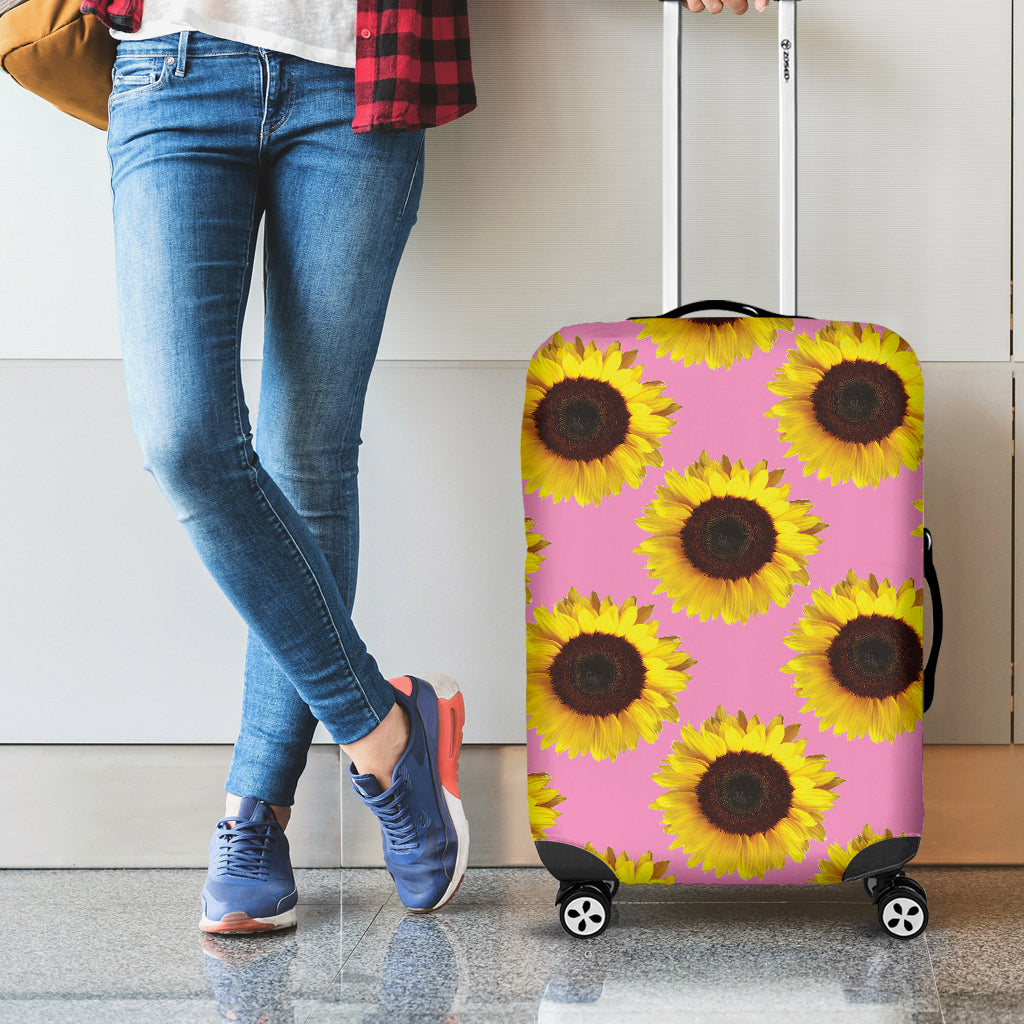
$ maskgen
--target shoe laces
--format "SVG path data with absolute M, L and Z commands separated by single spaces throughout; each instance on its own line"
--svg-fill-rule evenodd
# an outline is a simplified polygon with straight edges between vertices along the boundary
M 410 803 L 405 799 L 407 795 L 404 781 L 400 781 L 394 788 L 388 800 L 377 805 L 375 809 L 391 848 L 397 853 L 411 852 L 419 848 L 419 838 Z
M 217 866 L 219 871 L 240 878 L 266 881 L 268 877 L 267 859 L 272 841 L 271 826 L 268 822 L 254 821 L 236 821 L 232 827 L 230 819 L 222 819 L 218 824 L 220 845 Z

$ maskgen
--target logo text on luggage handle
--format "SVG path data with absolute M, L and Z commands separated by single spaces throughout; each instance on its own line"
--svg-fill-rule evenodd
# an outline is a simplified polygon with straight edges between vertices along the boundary
M 789 39 L 782 39 L 780 45 L 782 49 L 783 65 L 783 78 L 787 83 L 790 79 L 790 51 L 792 44 Z

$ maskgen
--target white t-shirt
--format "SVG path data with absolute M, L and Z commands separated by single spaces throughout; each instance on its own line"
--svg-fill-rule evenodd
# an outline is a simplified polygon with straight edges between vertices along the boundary
M 318 62 L 349 68 L 355 68 L 355 28 L 357 0 L 145 0 L 139 33 L 130 33 L 109 29 L 111 36 L 117 39 L 145 39 L 190 29 L 218 37 L 295 55 Z

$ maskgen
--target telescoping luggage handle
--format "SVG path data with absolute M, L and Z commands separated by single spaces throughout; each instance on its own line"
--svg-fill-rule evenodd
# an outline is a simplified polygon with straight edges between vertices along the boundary
M 780 277 L 779 306 L 785 316 L 793 316 L 797 306 L 797 43 L 796 21 L 797 0 L 774 0 L 778 5 L 779 197 L 779 273 Z M 682 0 L 664 1 L 663 98 L 663 307 L 679 305 L 681 272 L 680 173 L 680 119 L 681 97 L 680 72 L 682 32 L 680 13 L 688 10 Z

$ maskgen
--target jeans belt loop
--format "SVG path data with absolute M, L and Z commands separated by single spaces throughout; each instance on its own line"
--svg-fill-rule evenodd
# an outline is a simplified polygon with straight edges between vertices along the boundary
M 175 69 L 174 74 L 179 77 L 184 77 L 188 36 L 190 30 L 184 30 L 180 32 L 179 41 L 179 46 L 177 63 Z

